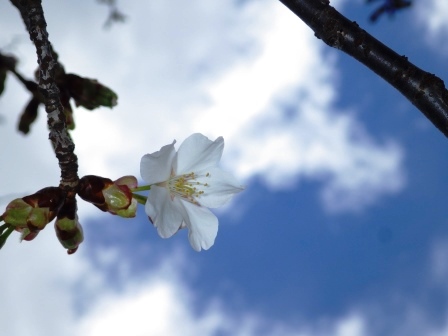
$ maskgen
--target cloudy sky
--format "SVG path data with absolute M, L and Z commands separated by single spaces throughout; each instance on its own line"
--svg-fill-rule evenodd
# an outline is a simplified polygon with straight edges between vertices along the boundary
M 34 241 L 20 243 L 14 234 L 0 252 L 0 324 L 4 335 L 90 336 L 97 335 L 284 335 L 289 336 L 448 335 L 448 212 L 445 185 L 448 181 L 445 137 L 394 89 L 352 59 L 317 40 L 310 29 L 277 0 L 184 1 L 180 0 L 123 1 L 118 4 L 128 21 L 103 29 L 109 11 L 94 1 L 48 0 L 43 2 L 50 38 L 67 72 L 97 79 L 117 91 L 119 98 L 116 108 L 91 111 L 80 108 L 75 110 L 76 129 L 73 134 L 82 175 L 95 174 L 115 179 L 124 175 L 138 175 L 141 155 L 154 152 L 175 139 L 180 143 L 193 132 L 200 132 L 212 139 L 223 135 L 226 145 L 221 166 L 239 178 L 246 188 L 230 205 L 216 212 L 220 221 L 219 235 L 210 251 L 193 252 L 183 231 L 168 240 L 160 239 L 141 208 L 136 219 L 124 220 L 98 211 L 91 205 L 79 202 L 79 214 L 86 238 L 76 254 L 67 257 L 50 225 Z M 26 137 L 16 131 L 18 116 L 29 98 L 20 83 L 10 76 L 0 102 L 0 173 L 0 204 L 3 209 L 9 200 L 59 182 L 59 170 L 48 140 L 44 111 Z M 414 1 L 414 7 L 372 25 L 367 19 L 377 4 L 367 5 L 361 0 L 339 0 L 331 3 L 346 16 L 422 68 L 447 80 L 448 5 L 442 0 Z M 20 58 L 19 71 L 30 78 L 36 67 L 36 56 L 16 9 L 6 1 L 0 4 L 0 50 Z

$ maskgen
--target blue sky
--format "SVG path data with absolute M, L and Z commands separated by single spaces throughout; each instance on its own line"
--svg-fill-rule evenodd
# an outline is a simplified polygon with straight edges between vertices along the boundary
M 448 335 L 448 227 L 445 186 L 448 181 L 445 137 L 393 88 L 352 59 L 317 40 L 311 31 L 281 4 L 270 0 L 217 3 L 192 0 L 187 7 L 181 0 L 159 1 L 144 3 L 131 1 L 121 7 L 129 18 L 127 23 L 102 30 L 107 11 L 93 1 L 79 6 L 66 1 L 44 3 L 50 36 L 67 70 L 102 81 L 117 91 L 120 103 L 112 110 L 76 111 L 77 128 L 74 133 L 81 174 L 97 174 L 114 179 L 127 174 L 138 175 L 140 157 L 176 139 L 179 145 L 192 132 L 200 132 L 213 139 L 222 134 L 227 142 L 221 165 L 240 179 L 248 188 L 227 207 L 216 212 L 220 221 L 218 237 L 212 249 L 198 253 L 191 249 L 184 231 L 167 240 L 160 239 L 141 208 L 136 219 L 126 220 L 109 216 L 82 202 L 78 207 L 86 238 L 77 253 L 68 257 L 55 238 L 51 225 L 31 243 L 10 240 L 0 254 L 2 268 L 0 313 L 2 328 L 10 335 L 101 335 L 286 335 L 314 336 L 391 335 Z M 332 3 L 346 16 L 422 68 L 445 79 L 447 50 L 443 47 L 448 36 L 448 6 L 439 1 L 420 2 L 390 19 L 385 15 L 373 26 L 367 19 L 374 6 L 347 0 Z M 0 167 L 3 205 L 17 194 L 26 194 L 59 181 L 58 167 L 48 144 L 43 112 L 27 138 L 15 133 L 16 119 L 28 96 L 12 77 L 0 104 L 3 147 L 0 156 L 10 164 Z M 14 36 L 18 42 L 4 49 L 21 57 L 21 72 L 31 74 L 37 61 L 15 10 L 6 2 L 0 6 L 0 12 L 8 13 L 0 26 L 11 34 L 0 35 L 0 45 L 9 45 Z

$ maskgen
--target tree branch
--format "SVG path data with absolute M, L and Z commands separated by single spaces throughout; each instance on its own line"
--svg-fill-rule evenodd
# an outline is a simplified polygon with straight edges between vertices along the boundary
M 43 96 L 48 119 L 48 124 L 50 131 L 49 137 L 54 148 L 59 164 L 61 172 L 61 176 L 60 187 L 68 193 L 69 198 L 74 197 L 78 183 L 78 177 L 77 173 L 78 169 L 77 158 L 74 152 L 75 146 L 67 130 L 64 109 L 61 103 L 59 90 L 55 80 L 55 73 L 60 66 L 54 57 L 46 28 L 46 23 L 41 3 L 41 0 L 10 0 L 19 10 L 21 14 L 31 38 L 36 47 L 39 67 L 39 88 Z
M 398 90 L 430 120 L 444 135 L 448 137 L 448 93 L 442 80 L 434 75 L 424 71 L 408 61 L 407 57 L 399 55 L 359 27 L 357 23 L 350 21 L 329 5 L 329 0 L 279 0 L 293 12 L 313 30 L 317 38 L 321 39 L 330 46 L 343 51 L 365 65 L 388 82 Z

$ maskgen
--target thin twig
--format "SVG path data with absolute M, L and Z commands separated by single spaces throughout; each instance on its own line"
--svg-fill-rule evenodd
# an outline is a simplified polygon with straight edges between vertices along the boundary
M 75 146 L 67 130 L 64 109 L 61 103 L 58 87 L 55 80 L 55 72 L 59 66 L 53 55 L 51 46 L 46 29 L 46 23 L 41 3 L 41 0 L 10 0 L 19 10 L 21 14 L 31 38 L 36 47 L 39 67 L 39 89 L 43 96 L 48 119 L 48 124 L 50 131 L 49 138 L 52 142 L 61 171 L 61 176 L 60 187 L 67 192 L 69 198 L 74 197 L 78 181 L 78 169 L 77 158 L 74 152 Z
M 373 37 L 365 31 L 355 22 L 350 21 L 329 5 L 329 0 L 279 0 L 293 12 L 314 31 L 316 36 L 332 47 L 342 50 L 365 65 L 388 82 L 398 90 L 430 120 L 444 135 L 448 137 L 448 93 L 442 80 L 433 74 L 424 71 L 408 61 L 407 57 L 400 55 Z

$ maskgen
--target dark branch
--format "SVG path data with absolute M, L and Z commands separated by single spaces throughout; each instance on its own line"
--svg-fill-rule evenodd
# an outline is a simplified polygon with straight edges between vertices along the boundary
M 398 90 L 410 101 L 448 138 L 448 93 L 442 80 L 434 75 L 424 71 L 409 62 L 406 56 L 401 56 L 361 29 L 356 22 L 350 21 L 330 6 L 328 0 L 279 0 L 310 27 L 314 31 L 316 36 L 332 47 L 342 50 L 365 65 L 388 82 Z
M 38 59 L 39 69 L 39 89 L 43 97 L 48 118 L 48 124 L 50 131 L 49 138 L 52 142 L 61 171 L 61 176 L 60 187 L 68 192 L 68 197 L 74 197 L 78 181 L 77 169 L 78 170 L 77 158 L 74 152 L 74 144 L 67 130 L 64 109 L 61 103 L 59 90 L 55 80 L 55 73 L 58 69 L 59 65 L 53 54 L 51 46 L 46 29 L 46 23 L 41 3 L 41 0 L 10 0 L 19 9 L 28 31 L 31 39 L 35 45 Z

